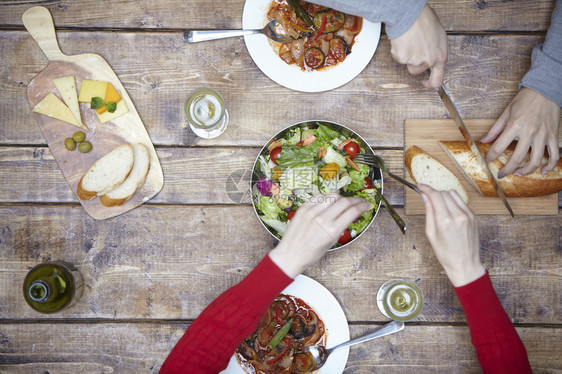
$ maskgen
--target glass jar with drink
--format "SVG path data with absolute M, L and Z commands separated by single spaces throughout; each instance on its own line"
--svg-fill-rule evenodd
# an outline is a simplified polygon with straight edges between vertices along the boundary
M 209 139 L 217 137 L 225 131 L 228 125 L 229 119 L 228 113 L 226 109 L 223 97 L 214 89 L 206 87 L 202 87 L 191 92 L 186 101 L 184 109 L 187 121 L 192 131 L 200 137 Z
M 401 321 L 409 321 L 416 317 L 421 311 L 423 303 L 423 295 L 419 288 L 414 283 L 399 279 L 395 279 L 386 282 L 381 286 L 377 294 L 377 305 L 382 314 L 389 318 Z

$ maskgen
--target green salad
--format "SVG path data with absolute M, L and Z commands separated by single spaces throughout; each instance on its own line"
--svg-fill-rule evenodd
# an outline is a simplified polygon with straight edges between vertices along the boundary
M 342 233 L 335 247 L 343 245 L 354 239 L 368 227 L 374 216 L 379 205 L 379 200 L 373 188 L 381 188 L 380 183 L 369 178 L 371 167 L 353 161 L 354 156 L 359 153 L 366 153 L 367 149 L 363 142 L 334 129 L 317 122 L 298 126 L 289 130 L 281 137 L 271 142 L 266 149 L 258 158 L 256 163 L 252 189 L 253 201 L 259 217 L 280 240 L 298 208 L 310 199 L 336 192 L 344 196 L 355 196 L 360 197 L 371 203 L 371 209 L 363 214 Z

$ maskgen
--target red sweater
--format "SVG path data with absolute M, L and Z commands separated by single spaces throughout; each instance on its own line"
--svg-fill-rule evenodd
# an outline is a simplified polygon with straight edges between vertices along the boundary
M 190 326 L 168 356 L 160 370 L 160 374 L 178 374 L 217 373 L 226 368 L 231 357 L 240 343 L 256 329 L 260 320 L 273 300 L 293 280 L 272 262 L 269 256 L 265 256 L 255 269 L 238 284 L 225 292 L 212 302 Z M 472 338 L 480 364 L 485 373 L 531 373 L 525 349 L 514 328 L 504 311 L 492 287 L 488 274 L 469 284 L 455 289 L 465 311 Z
M 493 288 L 488 272 L 482 277 L 462 287 L 454 288 L 464 310 L 470 331 L 472 343 L 475 347 L 478 359 L 484 373 L 504 373 L 508 374 L 532 373 L 525 348 L 510 320 L 503 308 Z

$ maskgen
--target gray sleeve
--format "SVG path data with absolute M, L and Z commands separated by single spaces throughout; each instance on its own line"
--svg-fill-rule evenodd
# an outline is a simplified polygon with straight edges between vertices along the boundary
M 372 22 L 384 22 L 387 35 L 390 39 L 394 39 L 400 36 L 408 30 L 413 24 L 420 14 L 426 3 L 426 0 L 310 0 L 314 3 L 332 8 L 342 12 L 362 17 Z
M 522 80 L 520 85 L 535 90 L 562 107 L 562 0 L 557 0 L 552 16 L 551 24 L 548 30 L 544 43 L 537 46 L 533 49 L 531 60 L 531 68 L 525 75 Z

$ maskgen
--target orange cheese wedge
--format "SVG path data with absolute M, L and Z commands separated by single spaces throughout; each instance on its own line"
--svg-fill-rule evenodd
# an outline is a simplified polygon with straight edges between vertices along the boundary
M 112 85 L 111 83 L 108 83 L 104 100 L 105 103 L 113 101 L 113 102 L 118 103 L 121 99 L 121 97 L 117 91 Z M 100 108 L 96 109 L 97 113 L 101 114 L 107 111 L 105 105 Z

